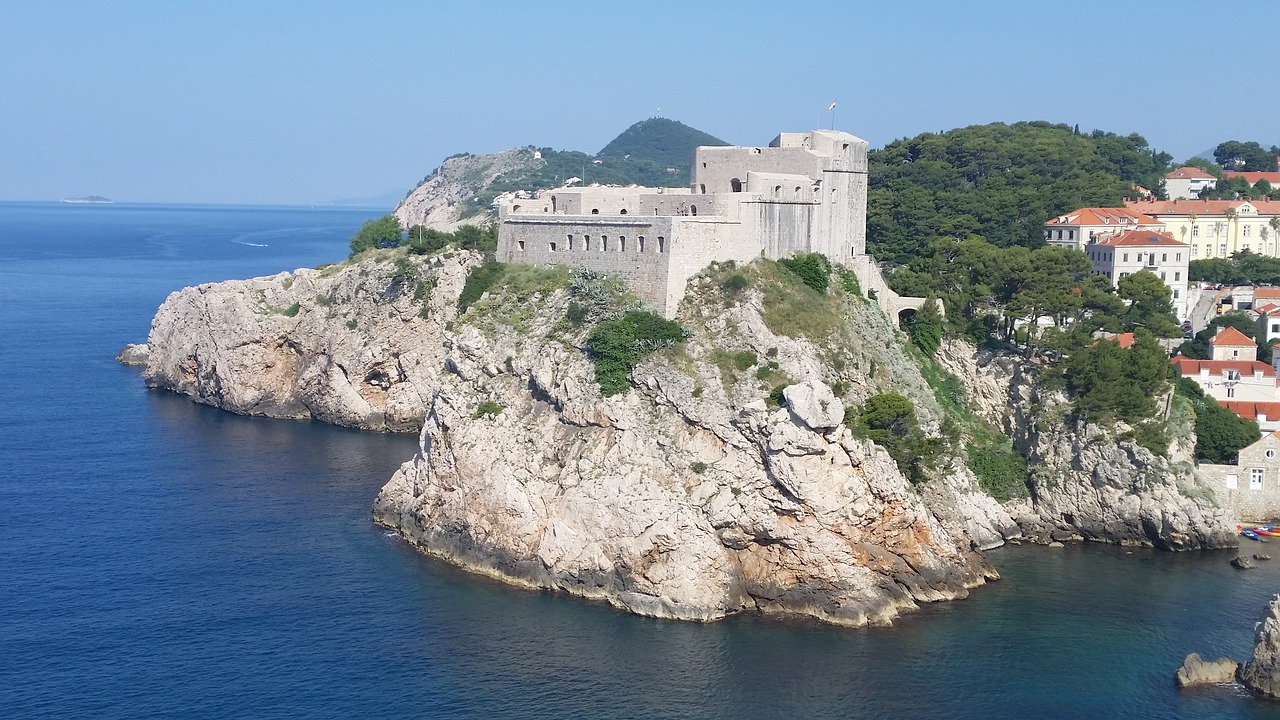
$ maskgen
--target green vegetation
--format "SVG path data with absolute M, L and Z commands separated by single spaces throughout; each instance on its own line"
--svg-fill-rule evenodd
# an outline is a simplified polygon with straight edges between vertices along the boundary
M 756 365 L 757 361 L 757 357 L 755 353 L 750 351 L 741 351 L 733 354 L 732 358 L 734 366 L 741 371 L 745 371 Z
M 1004 502 L 1029 495 L 1028 483 L 1029 475 L 1027 462 L 1014 448 L 1011 441 L 992 429 L 976 433 L 973 442 L 967 449 L 967 464 L 977 477 L 983 490 L 1000 502 Z
M 689 466 L 693 473 L 699 474 L 703 474 L 709 467 L 707 463 L 700 461 L 695 461 Z
M 892 392 L 871 396 L 860 410 L 853 407 L 846 408 L 845 422 L 857 436 L 869 439 L 885 448 L 907 478 L 916 483 L 926 481 L 925 469 L 936 457 L 941 449 L 941 440 L 927 438 L 919 428 L 914 406 L 909 399 L 898 393 Z
M 478 404 L 477 408 L 473 416 L 474 419 L 480 419 L 486 416 L 497 416 L 505 409 L 502 405 L 492 400 L 484 400 Z
M 643 359 L 656 350 L 672 347 L 686 338 L 687 332 L 677 324 L 649 311 L 632 310 L 615 319 L 605 320 L 597 324 L 588 337 L 586 345 L 588 353 L 595 364 L 596 378 L 605 397 L 621 393 L 629 389 L 628 379 L 631 372 Z
M 350 241 L 350 256 L 354 257 L 364 251 L 375 248 L 389 248 L 398 247 L 402 240 L 403 228 L 399 219 L 393 215 L 387 215 L 380 218 L 366 221 Z
M 1152 334 L 1141 327 L 1134 332 L 1134 344 L 1128 349 L 1121 348 L 1119 342 L 1099 341 L 1074 351 L 1067 360 L 1064 374 L 1068 388 L 1074 396 L 1076 414 L 1087 422 L 1105 422 L 1118 419 L 1135 426 L 1150 417 L 1155 411 L 1155 397 L 1165 391 L 1171 370 L 1167 354 Z
M 503 274 L 506 268 L 505 264 L 494 261 L 489 261 L 474 268 L 469 272 L 463 288 L 457 301 L 459 314 L 464 313 L 469 306 L 481 298 Z
M 1277 171 L 1277 157 L 1280 153 L 1280 147 L 1275 146 L 1265 149 L 1255 141 L 1244 142 L 1232 140 L 1219 144 L 1214 151 L 1215 162 L 1220 166 L 1229 170 L 1238 171 L 1250 171 L 1273 172 Z
M 488 188 L 479 191 L 463 211 L 464 218 L 488 211 L 497 195 L 507 192 L 561 187 L 570 178 L 578 178 L 584 186 L 595 183 L 618 185 L 638 184 L 649 187 L 687 187 L 690 182 L 689 162 L 697 146 L 722 146 L 728 143 L 676 121 L 660 118 L 652 118 L 633 125 L 612 141 L 595 156 L 576 151 L 557 151 L 547 147 L 537 149 L 542 158 L 530 167 L 499 176 Z
M 818 292 L 802 280 L 801 276 L 772 261 L 759 261 L 750 268 L 758 274 L 758 284 L 763 292 L 763 319 L 767 327 L 774 333 L 791 337 L 818 340 L 828 337 L 842 322 L 842 312 L 836 299 Z
M 1176 350 L 1189 359 L 1210 359 L 1209 341 L 1221 328 L 1231 327 L 1238 330 L 1257 343 L 1261 329 L 1256 320 L 1244 311 L 1233 311 L 1215 317 L 1205 329 L 1196 334 L 1194 338 L 1181 344 Z M 1257 359 L 1268 364 L 1272 363 L 1273 352 L 1272 347 L 1263 341 L 1258 344 Z
M 418 225 L 413 226 L 409 229 L 405 243 L 411 253 L 422 255 L 433 254 L 451 246 L 463 249 L 471 249 L 487 252 L 494 252 L 497 248 L 497 224 L 488 223 L 482 226 L 466 224 L 451 233 L 444 232 Z
M 1256 422 L 1242 418 L 1220 405 L 1212 398 L 1205 395 L 1197 383 L 1187 378 L 1179 378 L 1175 384 L 1176 393 L 1191 402 L 1195 414 L 1196 454 L 1197 459 L 1214 464 L 1231 464 L 1237 462 L 1238 450 L 1260 440 L 1261 434 Z
M 1212 258 L 1201 260 L 1193 260 L 1189 263 L 1188 276 L 1190 280 L 1237 285 L 1245 284 L 1254 285 L 1262 284 L 1269 285 L 1280 285 L 1280 258 L 1273 258 L 1245 250 L 1236 253 L 1229 258 Z M 1273 235 L 1280 238 L 1280 217 L 1271 219 L 1270 228 Z
M 941 236 L 955 241 L 977 236 L 999 247 L 1021 246 L 1032 248 L 1043 245 L 1043 224 L 1051 218 L 1082 206 L 1118 206 L 1126 196 L 1135 196 L 1134 183 L 1155 189 L 1173 157 L 1151 149 L 1140 134 L 1123 136 L 1097 131 L 1085 136 L 1069 126 L 1035 122 L 1008 125 L 1001 123 L 975 126 L 899 140 L 869 154 L 868 249 L 881 261 L 893 264 L 907 263 L 926 244 Z
M 819 294 L 826 294 L 829 284 L 831 269 L 830 261 L 823 255 L 818 253 L 797 253 L 790 257 L 779 260 L 780 264 L 800 278 L 803 283 Z
M 936 297 L 928 296 L 921 308 L 910 318 L 906 329 L 912 341 L 927 357 L 932 358 L 935 354 L 941 343 L 943 332 L 943 318 L 938 308 Z

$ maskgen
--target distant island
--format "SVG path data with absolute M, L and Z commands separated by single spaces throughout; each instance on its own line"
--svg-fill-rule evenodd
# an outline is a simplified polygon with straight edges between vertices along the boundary
M 92 195 L 88 196 L 75 198 L 63 198 L 60 202 L 74 204 L 113 204 L 114 200 L 98 195 Z

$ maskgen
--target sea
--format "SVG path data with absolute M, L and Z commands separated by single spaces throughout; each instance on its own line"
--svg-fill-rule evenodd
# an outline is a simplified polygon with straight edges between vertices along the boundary
M 1172 675 L 1187 653 L 1246 659 L 1265 604 L 1280 588 L 1280 542 L 1243 548 L 1277 556 L 1246 572 L 1228 565 L 1235 551 L 1174 554 L 1089 545 L 1059 549 L 1011 545 L 988 554 L 1004 579 L 974 590 L 966 600 L 928 605 L 887 627 L 844 629 L 809 621 L 740 616 L 708 625 L 639 618 L 593 602 L 512 588 L 422 556 L 370 521 L 370 505 L 379 487 L 416 449 L 413 436 L 350 431 L 316 423 L 240 417 L 145 387 L 138 371 L 112 359 L 125 343 L 145 341 L 151 317 L 169 292 L 192 284 L 265 275 L 343 260 L 349 236 L 382 210 L 292 207 L 0 203 L 0 718 L 1280 718 L 1280 709 L 1229 686 L 1179 692 Z

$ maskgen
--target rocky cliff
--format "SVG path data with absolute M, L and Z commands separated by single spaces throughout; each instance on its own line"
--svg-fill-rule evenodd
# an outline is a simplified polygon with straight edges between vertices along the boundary
M 1273 700 L 1280 699 L 1280 595 L 1273 595 L 1264 609 L 1263 616 L 1255 626 L 1255 643 L 1251 658 L 1239 669 L 1239 678 L 1242 684 L 1257 694 Z
M 1042 542 L 1078 539 L 1128 545 L 1145 545 L 1172 550 L 1239 546 L 1231 515 L 1215 503 L 1212 493 L 1195 475 L 1187 443 L 1175 438 L 1169 458 L 1160 457 L 1123 436 L 1123 428 L 1107 428 L 1071 420 L 1069 403 L 1060 391 L 1041 391 L 1038 382 L 1040 370 L 1036 363 L 988 352 L 980 352 L 964 342 L 947 341 L 939 355 L 940 363 L 963 380 L 974 411 L 1012 438 L 1031 469 L 1031 497 L 1008 505 L 1027 538 Z
M 404 226 L 422 225 L 444 231 L 451 231 L 468 222 L 475 224 L 492 216 L 491 208 L 476 206 L 476 195 L 486 189 L 502 176 L 524 172 L 543 164 L 533 147 L 512 149 L 488 155 L 459 155 L 448 158 L 429 176 L 420 183 L 399 203 L 394 212 Z
M 725 268 L 695 281 L 680 319 L 692 334 L 685 344 L 652 355 L 632 373 L 629 392 L 602 398 L 582 344 L 593 323 L 631 301 L 599 277 L 585 290 L 561 269 L 512 268 L 460 316 L 456 300 L 478 256 L 454 251 L 425 259 L 385 250 L 357 263 L 174 292 L 157 314 L 147 343 L 146 382 L 234 412 L 321 420 L 365 429 L 421 430 L 421 453 L 394 476 L 376 500 L 375 517 L 426 551 L 518 584 L 559 589 L 653 616 L 708 620 L 745 609 L 800 614 L 852 625 L 884 622 L 922 602 L 964 597 L 969 589 L 996 575 L 975 548 L 997 544 L 1016 528 L 1006 512 L 980 491 L 962 463 L 947 468 L 927 493 L 909 483 L 884 450 L 854 436 L 842 424 L 845 406 L 892 388 L 914 397 L 924 429 L 937 433 L 942 414 L 889 324 L 874 306 L 853 295 L 817 296 L 771 262 L 740 270 L 749 287 L 725 292 Z M 590 308 L 580 325 L 568 320 L 574 303 Z

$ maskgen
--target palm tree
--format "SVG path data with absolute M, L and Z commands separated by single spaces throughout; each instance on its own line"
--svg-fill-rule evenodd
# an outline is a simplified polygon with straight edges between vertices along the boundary
M 1238 244 L 1238 239 L 1239 235 L 1238 228 L 1238 214 L 1236 208 L 1232 207 L 1228 207 L 1224 212 L 1224 215 L 1229 223 L 1233 226 L 1235 230 L 1232 234 L 1233 240 L 1230 244 L 1231 248 L 1236 248 Z

